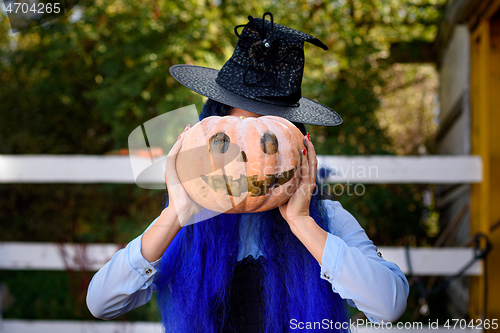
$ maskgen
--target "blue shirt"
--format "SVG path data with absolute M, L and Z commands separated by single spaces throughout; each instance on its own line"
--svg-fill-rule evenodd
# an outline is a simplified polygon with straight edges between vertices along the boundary
M 318 269 L 319 278 L 329 281 L 333 290 L 346 300 L 348 304 L 364 312 L 368 319 L 373 322 L 391 322 L 397 320 L 405 310 L 410 286 L 405 276 L 396 264 L 384 260 L 357 221 L 338 201 L 323 200 L 328 215 L 329 229 L 320 267 Z M 88 308 L 95 317 L 108 320 L 116 317 L 148 302 L 156 288 L 154 278 L 157 272 L 155 267 L 159 261 L 149 262 L 141 255 L 142 234 L 129 243 L 125 248 L 118 251 L 94 276 L 88 288 L 87 301 Z M 240 247 L 238 255 L 238 261 L 250 255 L 257 259 L 262 253 L 257 244 L 256 225 L 259 221 L 253 218 L 254 214 L 243 214 L 242 218 L 248 223 L 240 223 Z M 156 223 L 156 218 L 150 226 Z

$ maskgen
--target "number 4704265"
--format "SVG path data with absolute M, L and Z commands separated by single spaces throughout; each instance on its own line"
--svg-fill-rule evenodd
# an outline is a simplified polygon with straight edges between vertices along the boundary
M 31 6 L 27 3 L 19 3 L 8 3 L 6 9 L 7 13 L 24 13 L 26 14 L 30 12 L 33 13 L 37 13 L 41 14 L 46 13 L 59 13 L 61 10 L 60 3 L 33 3 Z
M 485 320 L 479 319 L 472 319 L 468 322 L 464 319 L 448 319 L 443 326 L 448 329 L 456 329 L 458 328 L 463 329 L 467 328 L 474 329 L 498 329 L 498 319 L 483 319 Z

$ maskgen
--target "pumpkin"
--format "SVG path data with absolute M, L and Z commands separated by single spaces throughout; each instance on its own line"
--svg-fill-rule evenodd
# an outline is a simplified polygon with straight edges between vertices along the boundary
M 212 116 L 204 119 L 185 133 L 184 140 L 176 161 L 176 166 L 179 179 L 190 198 L 201 206 L 216 212 L 229 214 L 266 211 L 286 203 L 296 190 L 300 179 L 299 172 L 301 160 L 301 153 L 304 148 L 303 136 L 299 129 L 286 119 L 274 116 L 263 116 L 256 118 L 248 118 L 232 116 Z

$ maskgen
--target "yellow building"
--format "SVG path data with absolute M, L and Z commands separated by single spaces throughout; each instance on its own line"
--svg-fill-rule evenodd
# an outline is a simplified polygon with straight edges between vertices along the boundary
M 500 0 L 449 0 L 446 6 L 445 13 L 434 47 L 440 75 L 441 130 L 438 136 L 439 154 L 469 155 L 480 155 L 483 162 L 483 181 L 472 185 L 450 186 L 438 186 L 437 197 L 448 204 L 440 206 L 442 219 L 450 224 L 456 217 L 462 219 L 457 237 L 463 240 L 473 236 L 480 232 L 487 236 L 492 247 L 486 259 L 484 276 L 458 280 L 454 290 L 465 290 L 464 297 L 456 296 L 455 313 L 461 315 L 460 307 L 466 307 L 467 317 L 480 319 L 485 318 L 500 320 L 500 79 Z M 454 195 L 454 200 L 446 200 Z

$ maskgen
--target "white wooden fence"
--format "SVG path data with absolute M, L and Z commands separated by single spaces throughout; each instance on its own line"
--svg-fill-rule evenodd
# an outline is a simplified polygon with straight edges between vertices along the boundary
M 448 183 L 464 184 L 482 182 L 482 162 L 479 156 L 351 156 L 347 157 L 325 156 L 318 156 L 318 170 L 322 170 L 325 182 L 338 183 L 348 182 L 365 183 Z M 0 183 L 134 183 L 135 179 L 129 156 L 50 155 L 0 155 Z M 7 242 L 0 242 L 0 269 L 5 270 L 98 270 L 120 248 L 117 244 L 70 244 Z M 0 332 L 18 333 L 23 332 L 57 333 L 62 332 L 127 332 L 158 333 L 161 329 L 158 323 L 132 323 L 89 321 L 56 321 L 2 320 L 0 324 Z M 454 275 L 474 257 L 473 248 L 410 248 L 409 253 L 413 275 L 437 275 L 441 276 Z M 409 272 L 405 247 L 380 247 L 379 249 L 385 259 L 397 263 L 405 274 Z M 482 275 L 482 263 L 478 261 L 465 272 L 466 275 Z M 163 183 L 163 175 L 158 173 L 147 180 L 154 183 Z M 368 333 L 381 329 L 370 327 L 358 327 L 358 333 Z M 145 157 L 141 164 L 146 168 L 152 161 Z M 423 328 L 416 328 L 421 332 L 430 330 L 425 322 Z M 440 328 L 431 332 L 438 333 L 446 328 Z M 409 330 L 393 327 L 392 330 Z
M 482 181 L 482 162 L 480 156 L 467 156 L 338 156 L 318 156 L 318 170 L 324 168 L 329 176 L 324 179 L 325 182 L 390 183 L 473 183 Z M 130 157 L 126 156 L 59 155 L 0 155 L 0 183 L 135 183 L 134 174 L 132 170 Z M 159 172 L 144 180 L 156 183 L 164 183 L 163 174 Z M 139 157 L 134 156 L 133 161 L 142 164 L 145 169 L 151 162 L 149 157 Z M 159 157 L 154 161 L 160 161 L 166 157 Z
M 95 271 L 104 265 L 121 246 L 112 244 L 65 244 L 18 242 L 0 242 L 0 269 L 5 270 L 67 270 L 65 269 Z M 446 276 L 453 275 L 475 256 L 472 248 L 410 248 L 409 253 L 413 274 L 424 276 Z M 379 247 L 378 249 L 386 260 L 396 263 L 406 275 L 410 272 L 406 257 L 406 249 L 402 247 Z M 469 275 L 481 275 L 482 267 L 480 262 L 476 262 L 464 274 Z

